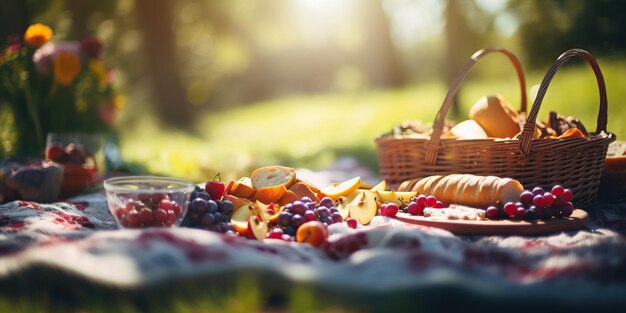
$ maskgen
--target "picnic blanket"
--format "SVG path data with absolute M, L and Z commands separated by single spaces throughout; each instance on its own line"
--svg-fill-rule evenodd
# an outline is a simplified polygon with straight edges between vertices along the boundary
M 270 274 L 292 283 L 302 283 L 328 290 L 369 295 L 407 291 L 418 294 L 449 287 L 454 290 L 467 292 L 478 300 L 494 302 L 526 303 L 530 298 L 535 303 L 565 304 L 572 309 L 590 308 L 599 309 L 624 308 L 626 301 L 626 216 L 623 207 L 606 205 L 594 208 L 591 215 L 592 221 L 587 229 L 541 236 L 457 236 L 444 230 L 405 224 L 396 220 L 378 216 L 369 225 L 351 229 L 343 223 L 331 225 L 329 242 L 321 248 L 303 244 L 273 240 L 257 241 L 190 228 L 154 228 L 141 230 L 119 229 L 108 210 L 104 194 L 98 193 L 73 199 L 69 202 L 46 204 L 22 201 L 11 202 L 0 206 L 0 284 L 6 284 L 31 268 L 67 273 L 97 285 L 131 289 L 167 283 L 171 280 L 218 277 L 244 270 Z

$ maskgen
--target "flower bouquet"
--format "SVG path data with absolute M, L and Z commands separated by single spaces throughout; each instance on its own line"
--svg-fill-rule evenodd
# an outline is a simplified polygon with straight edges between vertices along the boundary
M 66 133 L 103 133 L 111 130 L 115 112 L 123 105 L 123 98 L 115 92 L 112 83 L 112 72 L 102 63 L 103 45 L 99 40 L 93 37 L 84 37 L 80 41 L 52 42 L 53 30 L 44 24 L 32 24 L 21 37 L 17 35 L 9 39 L 5 48 L 0 48 L 0 109 L 9 109 L 13 116 L 14 143 L 8 148 L 4 147 L 6 155 L 33 157 L 42 157 L 46 143 L 45 136 L 49 132 Z

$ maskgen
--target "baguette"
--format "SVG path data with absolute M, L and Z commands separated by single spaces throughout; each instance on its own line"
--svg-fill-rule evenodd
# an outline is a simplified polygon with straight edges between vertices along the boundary
M 502 178 L 494 176 L 480 176 L 468 174 L 451 174 L 453 175 L 442 176 L 438 175 L 426 177 L 414 184 L 414 188 L 411 190 L 420 194 L 427 194 L 435 196 L 436 198 L 446 204 L 457 204 L 480 208 L 485 208 L 492 205 L 503 204 L 507 202 L 513 202 L 518 201 L 520 195 L 524 188 L 519 181 L 509 178 Z M 410 191 L 404 190 L 400 189 L 400 191 Z
M 295 169 L 289 167 L 279 166 L 269 166 L 265 167 L 259 168 L 253 171 L 250 177 L 252 187 L 258 189 L 266 187 L 271 187 L 281 185 L 287 189 L 295 182 L 296 178 L 296 173 Z

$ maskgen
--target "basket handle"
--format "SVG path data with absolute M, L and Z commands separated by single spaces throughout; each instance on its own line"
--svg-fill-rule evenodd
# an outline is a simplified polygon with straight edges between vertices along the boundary
M 591 67 L 595 75 L 598 85 L 600 100 L 600 106 L 597 121 L 596 134 L 606 130 L 608 103 L 604 78 L 599 66 L 593 56 L 588 52 L 582 49 L 570 49 L 561 54 L 547 72 L 540 86 L 535 100 L 533 104 L 527 120 L 524 126 L 520 139 L 519 147 L 520 151 L 520 161 L 524 160 L 530 152 L 532 137 L 535 130 L 535 122 L 541 106 L 542 101 L 547 91 L 547 89 L 553 77 L 556 73 L 560 66 L 570 59 L 578 56 L 583 58 Z
M 445 117 L 452 104 L 454 97 L 458 92 L 465 78 L 470 70 L 479 59 L 491 52 L 499 52 L 505 54 L 514 65 L 520 83 L 521 97 L 521 112 L 526 112 L 527 106 L 526 84 L 525 79 L 521 65 L 516 56 L 509 50 L 499 47 L 488 47 L 475 52 L 454 79 L 448 91 L 441 107 L 436 116 L 433 126 L 433 132 L 430 139 L 426 142 L 425 147 L 426 151 L 425 158 L 425 162 L 430 165 L 435 164 L 437 158 L 439 147 L 441 142 L 440 138 L 442 134 L 445 121 Z

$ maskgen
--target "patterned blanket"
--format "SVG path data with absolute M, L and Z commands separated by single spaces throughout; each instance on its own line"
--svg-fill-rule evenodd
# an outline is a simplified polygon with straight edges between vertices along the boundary
M 133 230 L 119 230 L 108 210 L 104 194 L 92 194 L 72 201 L 47 204 L 19 201 L 0 206 L 0 283 L 7 281 L 34 267 L 70 273 L 98 285 L 132 288 L 162 284 L 177 278 L 209 277 L 245 270 L 272 273 L 288 281 L 336 290 L 349 290 L 353 293 L 374 294 L 379 292 L 410 291 L 418 292 L 446 286 L 468 291 L 483 299 L 518 300 L 548 301 L 586 307 L 592 302 L 596 308 L 625 308 L 626 300 L 626 213 L 622 207 L 606 205 L 593 208 L 589 229 L 542 236 L 457 236 L 440 229 L 410 225 L 377 215 L 371 224 L 354 230 L 342 224 L 330 225 L 330 242 L 321 248 L 273 240 L 256 241 L 199 230 L 184 228 Z

